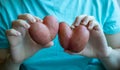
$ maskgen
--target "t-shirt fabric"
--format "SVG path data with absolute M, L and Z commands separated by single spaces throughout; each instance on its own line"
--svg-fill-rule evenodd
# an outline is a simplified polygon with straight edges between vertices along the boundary
M 63 21 L 67 22 L 68 25 L 71 25 L 74 21 L 76 17 L 77 16 L 85 14 L 90 16 L 94 16 L 99 23 L 105 34 L 114 34 L 120 32 L 120 10 L 117 4 L 117 1 L 115 0 L 0 0 L 0 48 L 8 48 L 9 46 L 9 44 L 7 38 L 4 31 L 11 28 L 11 22 L 14 20 L 16 20 L 18 15 L 26 13 L 29 13 L 36 16 L 41 18 L 42 20 L 45 16 L 50 15 L 52 15 L 56 17 L 57 18 L 59 22 Z M 105 70 L 105 69 L 102 64 L 98 59 L 94 58 L 90 58 L 78 55 L 71 55 L 67 53 L 65 53 L 59 42 L 58 35 L 57 35 L 53 41 L 54 43 L 54 45 L 49 48 L 47 48 L 40 50 L 35 54 L 31 57 L 24 61 L 22 65 L 21 66 L 21 70 Z

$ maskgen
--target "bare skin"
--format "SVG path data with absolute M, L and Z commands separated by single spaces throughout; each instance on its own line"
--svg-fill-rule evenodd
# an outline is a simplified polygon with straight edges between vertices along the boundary
M 120 55 L 119 57 L 120 51 L 120 41 L 119 43 L 120 37 L 120 33 L 115 34 L 111 35 L 105 34 L 104 33 L 100 27 L 100 26 L 97 21 L 96 21 L 94 17 L 85 15 L 84 15 L 77 17 L 75 22 L 74 23 L 72 27 L 73 27 L 77 26 L 81 24 L 86 26 L 89 30 L 90 34 L 90 38 L 87 45 L 86 46 L 84 50 L 78 53 L 73 53 L 67 50 L 64 50 L 67 52 L 71 54 L 77 54 L 89 57 L 95 57 L 100 59 L 107 70 L 120 70 Z
M 90 38 L 84 50 L 79 53 L 73 53 L 67 50 L 64 50 L 69 53 L 83 55 L 89 57 L 95 57 L 100 59 L 104 65 L 107 70 L 120 70 L 119 66 L 120 64 L 120 56 L 117 55 L 120 53 L 120 43 L 113 44 L 115 43 L 111 41 L 116 41 L 120 40 L 120 34 L 114 35 L 104 35 L 104 34 L 98 23 L 94 18 L 90 16 L 82 15 L 83 16 L 78 16 L 75 21 L 72 27 L 74 28 L 74 27 L 79 25 L 81 24 L 86 26 L 89 30 L 90 34 Z M 19 70 L 19 67 L 22 62 L 26 59 L 33 55 L 34 55 L 34 53 L 43 48 L 47 46 L 47 47 L 52 45 L 53 43 L 51 42 L 45 46 L 40 46 L 42 45 L 37 44 L 32 40 L 31 39 L 27 31 L 30 26 L 28 22 L 31 22 L 33 23 L 38 20 L 41 20 L 29 14 L 23 14 L 25 15 L 21 15 L 17 18 L 20 18 L 14 22 L 13 21 L 13 25 L 12 29 L 6 31 L 7 36 L 11 46 L 10 46 L 12 61 L 10 61 L 6 62 L 5 67 L 9 69 L 3 69 L 6 70 Z M 26 20 L 28 21 L 27 23 Z M 108 47 L 111 46 L 113 47 Z M 114 59 L 113 57 L 114 55 Z
M 38 50 L 48 47 L 52 46 L 53 44 L 52 40 L 50 43 L 49 43 L 43 46 L 42 46 L 39 44 L 38 44 L 32 40 L 28 32 L 29 26 L 30 28 L 30 23 L 33 24 L 31 23 L 35 24 L 33 23 L 37 21 L 43 21 L 38 18 L 29 14 L 21 14 L 23 15 L 19 15 L 17 20 L 13 21 L 12 24 L 12 29 L 6 31 L 6 34 L 8 38 L 10 45 L 11 58 L 10 62 L 8 61 L 9 62 L 5 64 L 6 68 L 13 70 L 19 70 L 19 67 L 22 62 L 26 59 L 30 57 L 35 54 Z M 11 68 L 10 66 L 11 64 Z

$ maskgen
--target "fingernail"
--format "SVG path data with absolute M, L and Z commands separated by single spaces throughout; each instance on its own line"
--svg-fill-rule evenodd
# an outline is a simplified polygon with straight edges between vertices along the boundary
M 33 17 L 33 22 L 37 22 L 36 21 Z
M 29 21 L 33 23 L 37 21 L 36 20 L 33 16 L 30 16 L 29 19 Z
M 93 28 L 89 27 L 87 28 L 90 30 Z
M 79 26 L 78 22 L 77 24 L 76 22 L 75 26 Z
M 33 18 L 31 18 L 31 22 L 35 22 L 37 21 Z
M 54 44 L 53 40 L 51 43 L 50 41 L 50 46 L 53 46 Z
M 17 32 L 17 36 L 20 36 L 22 34 L 19 32 Z
M 25 28 L 30 28 L 30 25 L 28 24 L 24 25 L 27 27 Z
M 43 22 L 43 20 L 39 20 L 42 22 Z
M 74 29 L 75 27 L 76 26 L 72 25 L 71 28 Z

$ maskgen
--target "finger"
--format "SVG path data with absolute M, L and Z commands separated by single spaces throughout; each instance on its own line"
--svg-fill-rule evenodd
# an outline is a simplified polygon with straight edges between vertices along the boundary
M 94 20 L 90 21 L 89 20 L 88 27 L 89 31 L 90 30 L 94 29 L 94 27 L 98 26 L 98 23 Z
M 81 54 L 79 53 L 75 53 L 71 51 L 67 50 L 64 50 L 65 52 L 69 54 L 74 55 Z
M 94 21 L 93 21 L 89 22 L 89 24 L 88 29 L 91 30 L 102 31 L 101 27 L 99 26 L 98 22 Z
M 89 21 L 88 25 L 88 29 L 91 30 L 92 30 L 94 25 L 93 20 Z
M 89 20 L 88 16 L 86 16 L 81 20 L 80 24 L 85 25 L 87 25 L 88 20 Z
M 71 55 L 74 54 L 74 53 L 68 50 L 64 50 L 65 52 L 71 54 Z
M 98 31 L 102 31 L 101 27 L 98 25 L 96 25 L 96 27 L 95 25 L 93 29 Z
M 20 32 L 15 30 L 16 29 L 10 29 L 6 31 L 6 35 L 9 36 L 20 36 L 22 34 Z
M 73 25 L 69 27 L 72 29 L 74 29 L 76 27 Z
M 10 47 L 14 47 L 18 45 L 20 40 L 22 41 L 22 36 L 20 32 L 14 29 L 9 29 L 11 30 L 7 30 L 6 33 L 8 40 L 10 44 Z
M 43 47 L 47 47 L 46 48 L 54 45 L 53 41 L 50 42 Z
M 100 31 L 102 31 L 102 29 L 99 24 L 99 22 L 95 21 L 95 25 L 93 29 Z
M 25 21 L 21 19 L 19 19 L 12 22 L 12 27 L 14 28 L 23 27 L 27 29 L 30 28 L 30 25 Z
M 22 19 L 32 23 L 36 22 L 36 19 L 34 18 L 35 17 L 30 14 L 22 14 L 18 16 L 18 19 Z
M 83 51 L 77 52 L 79 53 L 72 52 L 68 50 L 65 50 L 66 53 L 73 55 L 78 55 L 87 56 L 92 53 L 88 53 L 87 55 L 87 52 Z
M 93 16 L 86 16 L 81 20 L 80 24 L 85 25 L 85 26 L 88 25 L 88 22 L 95 19 L 94 18 Z
M 72 26 L 79 26 L 81 21 L 82 21 L 85 16 L 88 16 L 86 15 L 83 15 L 76 17 L 75 21 Z
M 43 22 L 43 20 L 38 17 L 34 16 L 33 16 L 36 20 L 36 22 Z

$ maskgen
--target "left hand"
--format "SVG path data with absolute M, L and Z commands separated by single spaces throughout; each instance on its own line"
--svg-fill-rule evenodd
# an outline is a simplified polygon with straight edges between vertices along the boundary
M 85 47 L 82 51 L 78 53 L 74 53 L 67 50 L 65 50 L 66 52 L 74 54 L 78 54 L 89 57 L 97 57 L 97 58 L 101 57 L 105 57 L 109 55 L 111 47 L 108 47 L 108 45 L 104 34 L 101 28 L 100 27 L 99 23 L 97 22 L 93 16 L 89 16 L 83 15 L 82 16 L 78 16 L 75 21 L 73 25 L 71 26 L 73 27 L 81 25 L 83 25 L 87 27 L 90 33 L 89 41 L 88 42 Z

